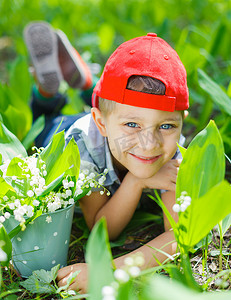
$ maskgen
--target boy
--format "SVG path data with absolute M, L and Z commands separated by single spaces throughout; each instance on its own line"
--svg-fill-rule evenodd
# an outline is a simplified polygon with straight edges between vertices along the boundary
M 108 172 L 104 186 L 110 191 L 111 195 L 101 194 L 94 190 L 90 196 L 83 197 L 79 202 L 88 227 L 91 229 L 101 217 L 106 216 L 109 238 L 114 240 L 129 222 L 139 202 L 142 192 L 146 189 L 162 189 L 161 198 L 176 221 L 178 216 L 172 211 L 172 207 L 175 202 L 175 187 L 177 172 L 180 162 L 176 143 L 180 140 L 184 114 L 184 110 L 188 109 L 188 91 L 186 79 L 186 72 L 176 52 L 163 40 L 159 38 L 154 33 L 150 33 L 145 36 L 136 38 L 124 43 L 111 55 L 106 64 L 102 75 L 93 92 L 91 113 L 77 120 L 74 124 L 70 126 L 66 134 L 67 142 L 73 135 L 80 149 L 82 165 L 99 172 L 107 168 Z M 70 287 L 84 293 L 86 289 L 87 279 L 87 264 L 76 264 L 61 269 L 58 274 L 58 285 L 64 285 L 69 275 L 76 270 L 81 269 L 80 273 Z M 147 244 L 151 247 L 161 249 L 170 254 L 175 253 L 176 247 L 170 225 L 164 215 L 164 222 L 165 232 Z M 167 257 L 145 245 L 135 251 L 142 251 L 145 258 L 144 268 L 157 265 L 153 255 L 160 261 L 164 261 Z M 118 268 L 123 264 L 124 256 L 115 259 L 115 263 Z

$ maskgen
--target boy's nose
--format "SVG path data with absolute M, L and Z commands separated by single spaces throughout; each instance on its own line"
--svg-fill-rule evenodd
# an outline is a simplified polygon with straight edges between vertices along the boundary
M 162 146 L 163 144 L 163 140 L 162 136 L 159 132 L 152 130 L 154 129 L 150 129 L 148 130 L 144 130 L 140 135 L 140 139 L 139 137 L 140 143 L 140 147 L 144 149 L 145 150 L 153 150 L 154 148 L 158 148 Z

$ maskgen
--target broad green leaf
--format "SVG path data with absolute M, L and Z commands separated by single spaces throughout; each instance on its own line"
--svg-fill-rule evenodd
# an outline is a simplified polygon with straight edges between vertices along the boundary
M 61 182 L 63 178 L 64 174 L 63 172 L 61 175 L 54 180 L 49 184 L 48 184 L 46 189 L 40 194 L 37 196 L 42 197 L 43 197 L 49 193 L 50 192 L 54 190 Z
M 3 114 L 2 112 L 3 122 L 5 125 L 13 134 L 17 136 L 20 141 L 22 140 L 29 130 L 31 126 L 32 122 L 31 112 L 27 112 L 23 106 L 21 109 L 16 108 L 11 105 L 9 105 L 7 109 Z
M 191 205 L 189 205 L 185 212 L 180 214 L 178 223 L 179 229 L 179 234 L 178 239 L 180 243 L 190 248 L 197 244 L 198 242 L 208 234 L 210 230 L 230 213 L 231 213 L 231 203 L 230 199 L 231 191 L 231 185 L 225 180 L 210 189 L 207 193 L 202 196 L 198 198 L 193 198 Z
M 24 99 L 16 92 L 15 92 L 13 88 L 7 84 L 3 85 L 2 86 L 2 91 L 4 95 L 5 101 L 7 101 L 7 106 L 4 105 L 6 110 L 9 104 L 10 105 L 20 110 L 21 109 L 23 113 L 29 114 L 28 115 L 28 117 L 32 118 L 32 113 L 30 108 L 28 104 L 28 101 L 29 97 L 25 102 Z
M 35 274 L 37 278 L 42 281 L 46 283 L 50 283 L 56 279 L 58 271 L 60 267 L 60 265 L 58 265 L 54 266 L 50 271 L 47 271 L 43 269 L 34 271 L 34 276 Z
M 51 141 L 49 143 L 40 154 L 42 159 L 45 161 L 46 165 L 46 169 L 48 174 L 49 174 L 55 163 L 59 158 L 63 152 L 64 146 L 65 146 L 64 131 L 61 131 L 52 137 Z
M 29 183 L 29 179 L 27 178 L 22 178 L 15 180 L 13 180 L 11 176 L 8 176 L 4 178 L 7 183 L 12 186 L 12 187 L 18 196 L 23 197 L 27 197 L 27 193 L 30 188 L 31 190 L 31 187 Z
M 79 152 L 78 147 L 74 139 L 72 138 L 69 142 L 67 146 L 65 148 L 63 152 L 57 160 L 55 161 L 46 178 L 46 184 L 50 183 L 58 177 L 65 172 L 72 176 L 76 176 L 76 178 L 78 178 L 80 165 L 80 156 Z
M 167 271 L 170 275 L 171 278 L 180 282 L 193 290 L 198 291 L 202 291 L 202 289 L 196 281 L 193 275 L 192 269 L 189 258 L 187 254 L 181 254 L 180 265 L 180 269 L 178 266 L 171 264 L 167 265 Z
M 23 175 L 23 171 L 21 167 L 17 164 L 20 163 L 24 164 L 24 161 L 18 157 L 14 157 L 10 162 L 10 164 L 9 164 L 7 169 L 6 176 L 14 176 L 27 178 L 25 177 L 27 176 Z
M 27 197 L 27 193 L 30 188 L 31 190 L 31 187 L 29 183 L 30 179 L 27 178 L 26 175 L 23 174 L 23 170 L 18 164 L 20 161 L 23 165 L 24 163 L 24 161 L 18 157 L 14 157 L 11 161 L 7 169 L 5 180 L 9 185 L 11 185 L 15 192 L 20 196 Z M 16 180 L 12 177 L 15 176 L 18 178 Z
M 3 266 L 7 266 L 8 265 L 12 255 L 12 244 L 10 239 L 6 231 L 4 226 L 2 224 L 0 227 L 0 248 L 5 252 L 7 256 L 7 260 L 5 261 L 1 261 L 1 265 Z
M 191 300 L 229 300 L 231 297 L 231 291 L 208 292 L 200 293 L 188 288 L 179 282 L 175 280 L 170 280 L 165 276 L 157 275 L 148 278 L 148 282 L 141 291 L 142 295 L 140 299 L 151 300 L 186 300 L 184 299 Z
M 25 149 L 21 143 L 16 136 L 7 129 L 4 124 L 0 122 L 0 150 L 2 157 L 3 161 L 8 160 L 6 159 L 11 159 L 16 156 L 21 154 L 24 157 L 28 156 L 27 155 L 27 153 Z
M 135 300 L 138 298 L 134 298 L 134 294 L 138 292 L 137 291 L 136 288 L 131 280 L 128 281 L 128 282 L 121 284 L 120 284 L 117 295 L 116 300 Z
M 0 178 L 0 196 L 2 196 L 2 197 L 9 191 L 14 191 L 14 190 L 11 185 L 6 182 L 1 176 Z
M 224 235 L 231 225 L 231 214 L 227 215 L 221 222 L 222 228 L 222 236 L 224 236 Z
M 203 195 L 212 187 L 224 179 L 225 171 L 225 160 L 223 143 L 221 137 L 217 128 L 214 121 L 210 121 L 207 127 L 203 130 L 193 139 L 188 148 L 185 154 L 178 173 L 176 188 L 176 197 L 178 198 L 182 191 L 186 191 L 192 200 L 197 199 Z
M 183 157 L 184 157 L 184 153 L 185 155 L 187 149 L 183 147 L 178 144 L 178 147 L 182 156 Z
M 23 282 L 20 283 L 23 287 L 32 293 L 41 294 L 45 293 L 48 294 L 53 294 L 56 292 L 56 288 L 53 286 L 52 281 L 56 280 L 52 278 L 53 272 L 54 271 L 46 271 L 42 269 L 42 270 L 33 271 L 31 276 Z M 59 268 L 59 264 L 58 266 L 53 267 L 55 268 Z
M 228 96 L 219 85 L 208 76 L 205 72 L 200 69 L 198 69 L 198 78 L 199 84 L 202 89 L 209 94 L 214 103 L 217 104 L 220 109 L 231 116 L 231 100 Z
M 13 61 L 11 65 L 10 72 L 10 86 L 14 91 L 17 95 L 19 95 L 22 100 L 25 104 L 28 104 L 31 96 L 31 93 L 32 79 L 28 71 L 28 65 L 26 60 L 25 57 L 19 56 Z
M 91 233 L 87 243 L 86 254 L 86 260 L 89 266 L 89 286 L 88 290 L 90 295 L 90 298 L 96 300 L 101 300 L 102 296 L 101 292 L 103 286 L 108 285 L 114 280 L 112 266 L 112 257 L 108 237 L 105 218 L 101 218 L 94 227 Z
M 34 142 L 37 136 L 41 133 L 45 126 L 45 119 L 44 115 L 42 115 L 33 123 L 29 131 L 22 141 L 22 143 L 25 148 L 25 149 L 29 149 Z

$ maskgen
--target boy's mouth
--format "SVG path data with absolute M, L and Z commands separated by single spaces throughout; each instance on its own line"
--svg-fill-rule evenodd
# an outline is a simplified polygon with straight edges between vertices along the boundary
M 142 156 L 138 156 L 134 154 L 130 153 L 129 153 L 132 157 L 133 155 L 133 157 L 141 162 L 149 164 L 151 164 L 158 160 L 162 155 L 163 154 L 156 156 L 148 157 Z

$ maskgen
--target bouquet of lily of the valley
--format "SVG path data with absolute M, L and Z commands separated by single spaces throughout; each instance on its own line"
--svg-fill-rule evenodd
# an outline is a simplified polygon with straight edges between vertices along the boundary
M 32 221 L 43 213 L 47 213 L 46 222 L 52 222 L 52 216 L 50 214 L 55 211 L 73 204 L 77 200 L 85 195 L 90 195 L 92 187 L 102 187 L 102 191 L 107 191 L 102 185 L 105 179 L 106 170 L 101 174 L 90 173 L 88 170 L 80 170 L 80 157 L 77 144 L 72 138 L 65 148 L 64 132 L 60 132 L 54 135 L 52 139 L 46 148 L 33 148 L 34 153 L 28 157 L 26 150 L 15 136 L 1 123 L 0 146 L 0 223 L 3 223 L 12 216 L 19 222 L 22 231 L 25 229 L 27 223 Z

